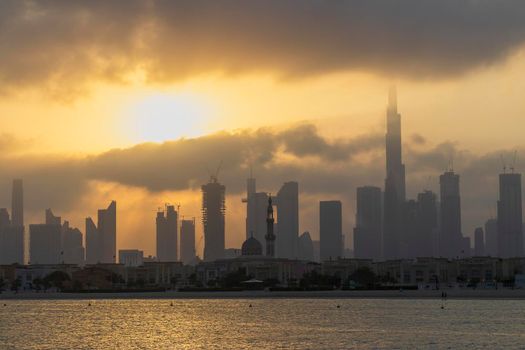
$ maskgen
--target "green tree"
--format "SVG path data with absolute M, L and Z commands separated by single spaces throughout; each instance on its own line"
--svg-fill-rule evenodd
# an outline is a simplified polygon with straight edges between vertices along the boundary
M 68 274 L 62 271 L 55 271 L 47 275 L 43 280 L 45 285 L 50 285 L 55 287 L 59 291 L 63 290 L 64 282 L 69 281 L 70 281 L 70 278 Z
M 353 273 L 349 276 L 349 279 L 355 282 L 361 286 L 367 289 L 373 289 L 376 284 L 378 280 L 377 276 L 376 275 L 372 270 L 367 267 L 362 267 L 360 268 L 359 268 Z

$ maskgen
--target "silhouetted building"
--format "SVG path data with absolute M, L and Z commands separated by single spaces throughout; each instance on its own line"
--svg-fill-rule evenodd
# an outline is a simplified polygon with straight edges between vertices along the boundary
M 42 264 L 58 264 L 63 263 L 63 257 L 61 249 L 61 225 L 53 224 L 31 224 L 29 227 L 30 238 L 29 253 L 29 261 L 31 265 Z
M 62 242 L 63 260 L 65 264 L 70 264 L 83 265 L 85 257 L 85 250 L 83 246 L 83 236 L 81 232 L 78 228 L 71 228 L 68 221 L 64 221 L 64 223 L 62 226 Z
M 320 255 L 321 261 L 331 260 L 339 258 L 342 256 L 343 247 L 342 236 L 342 205 L 340 201 L 320 201 Z
M 0 210 L 0 265 L 8 265 L 16 263 L 20 264 L 24 264 L 24 230 L 23 226 L 12 226 L 8 211 L 5 207 Z
M 212 176 L 209 183 L 202 186 L 203 199 L 202 210 L 204 234 L 204 261 L 211 261 L 222 258 L 224 257 L 225 243 L 225 186 L 219 183 L 218 182 L 216 177 Z
M 461 230 L 461 209 L 459 183 L 459 175 L 450 170 L 440 176 L 440 236 L 440 255 L 449 258 L 454 258 L 462 255 L 464 249 L 464 245 Z
M 156 248 L 157 260 L 160 262 L 173 262 L 178 260 L 178 244 L 177 240 L 178 234 L 178 213 L 173 205 L 168 205 L 166 208 L 166 212 L 161 211 L 157 213 L 156 224 Z
M 386 173 L 384 197 L 384 214 L 383 237 L 383 257 L 386 259 L 395 259 L 400 257 L 400 244 L 403 236 L 402 219 L 403 216 L 402 211 L 406 196 L 405 173 L 405 167 L 402 161 L 401 122 L 401 116 L 397 111 L 397 95 L 395 87 L 392 87 L 389 92 L 389 101 L 387 109 L 387 130 L 385 138 L 386 140 Z
M 195 238 L 195 219 L 191 220 L 181 220 L 181 227 L 180 242 L 181 240 L 180 248 L 181 260 L 185 265 L 192 264 L 196 263 Z
M 311 238 L 310 233 L 306 231 L 299 237 L 298 242 L 298 249 L 299 253 L 298 258 L 301 260 L 311 261 L 315 261 L 314 258 L 314 249 L 313 242 Z
M 485 254 L 485 250 L 484 233 L 482 228 L 480 227 L 479 227 L 475 229 L 474 236 L 474 255 L 477 256 L 484 256 Z
M 127 267 L 135 267 L 142 266 L 144 263 L 144 255 L 143 251 L 135 249 L 128 249 L 126 250 L 120 250 L 118 251 L 119 255 L 119 263 L 122 264 Z
M 92 219 L 93 218 L 88 217 L 85 221 L 86 243 L 86 264 L 95 264 L 100 262 L 100 254 L 99 243 L 98 230 L 95 224 Z
M 252 236 L 260 242 L 264 242 L 266 233 L 267 226 L 266 219 L 268 198 L 268 194 L 264 192 L 256 192 L 256 179 L 251 177 L 247 181 L 247 194 L 243 201 L 246 205 L 247 216 L 246 217 L 246 240 Z
M 498 224 L 496 219 L 488 219 L 485 224 L 485 250 L 487 255 L 493 257 L 499 257 L 498 250 Z
M 242 244 L 241 251 L 241 255 L 244 256 L 261 256 L 263 255 L 262 246 L 260 242 L 255 238 L 254 237 L 250 237 Z
M 272 198 L 269 196 L 268 201 L 266 221 L 267 225 L 267 229 L 265 237 L 266 247 L 266 256 L 271 257 L 275 257 L 275 243 L 276 237 L 274 233 L 274 220 L 273 211 Z
M 116 202 L 112 201 L 107 209 L 98 209 L 98 226 L 96 226 L 91 218 L 86 218 L 86 263 L 90 264 L 101 263 L 116 263 Z
M 297 254 L 297 243 L 299 231 L 299 197 L 298 182 L 285 182 L 278 192 L 274 203 L 277 207 L 277 218 L 276 251 L 276 256 L 282 258 L 295 258 Z
M 521 186 L 521 174 L 513 173 L 499 174 L 499 199 L 497 207 L 498 235 L 498 247 L 499 257 L 505 258 L 514 257 L 521 257 L 523 254 L 523 233 Z
M 434 241 L 435 243 L 438 227 L 438 215 L 436 194 L 431 191 L 425 191 L 418 194 L 417 206 L 416 231 L 415 243 L 413 246 L 414 251 L 410 255 L 414 257 L 430 257 L 434 255 Z
M 418 202 L 412 199 L 406 201 L 403 206 L 402 215 L 402 225 L 403 229 L 402 234 L 400 238 L 399 247 L 400 256 L 404 258 L 414 258 L 418 256 L 417 246 L 419 237 L 418 226 Z
M 320 241 L 318 240 L 313 240 L 312 242 L 314 254 L 314 260 L 312 261 L 319 262 L 321 261 L 320 254 Z
M 105 263 L 116 263 L 116 202 L 112 201 L 107 209 L 98 209 L 98 229 L 99 245 L 101 254 L 100 258 L 100 262 Z
M 6 208 L 2 209 L 0 215 L 0 264 L 11 264 L 15 263 L 22 264 L 24 263 L 25 237 L 24 216 L 23 207 L 23 187 L 21 178 L 13 180 L 12 197 L 12 206 L 11 219 Z
M 46 209 L 45 212 L 45 224 L 50 225 L 62 225 L 61 218 L 62 217 L 56 216 L 54 215 L 51 209 Z
M 354 243 L 354 256 L 357 258 L 380 260 L 382 256 L 381 252 L 382 216 L 382 195 L 380 187 L 368 186 L 357 188 L 356 195 L 356 215 L 354 233 L 353 239 Z

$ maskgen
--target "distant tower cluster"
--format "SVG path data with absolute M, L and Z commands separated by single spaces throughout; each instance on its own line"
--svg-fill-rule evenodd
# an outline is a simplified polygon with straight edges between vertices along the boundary
M 212 176 L 209 183 L 202 186 L 202 219 L 204 231 L 204 261 L 212 261 L 218 259 L 223 258 L 225 247 L 225 186 L 219 183 L 216 176 Z

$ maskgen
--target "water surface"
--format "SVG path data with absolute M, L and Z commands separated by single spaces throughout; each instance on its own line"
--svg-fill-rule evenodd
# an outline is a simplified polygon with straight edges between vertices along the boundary
M 179 300 L 139 299 L 127 300 L 13 300 L 0 302 L 0 349 L 351 349 L 514 349 L 525 348 L 525 301 L 513 300 L 448 300 L 442 310 L 440 300 L 374 299 L 187 299 Z

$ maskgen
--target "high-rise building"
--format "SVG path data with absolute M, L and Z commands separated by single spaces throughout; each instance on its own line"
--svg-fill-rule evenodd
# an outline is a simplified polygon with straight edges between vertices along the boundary
M 0 264 L 10 264 L 14 263 L 23 264 L 25 261 L 24 256 L 26 236 L 25 235 L 23 201 L 23 184 L 21 179 L 13 179 L 12 198 L 12 204 L 11 219 L 8 214 L 7 209 L 3 209 L 1 214 L 0 235 Z
M 92 219 L 93 218 L 88 217 L 85 221 L 86 243 L 86 264 L 95 264 L 101 262 L 100 254 L 99 239 L 98 230 L 95 224 Z
M 496 219 L 488 219 L 484 225 L 485 229 L 485 249 L 486 255 L 494 257 L 499 257 L 498 248 L 498 223 Z
M 414 258 L 420 255 L 417 250 L 417 246 L 420 232 L 418 232 L 418 201 L 412 199 L 405 201 L 402 211 L 402 224 L 403 230 L 400 236 L 399 249 L 399 253 L 401 257 L 406 258 Z
M 11 210 L 12 218 L 12 225 L 17 226 L 24 226 L 24 214 L 23 187 L 23 183 L 22 179 L 13 179 L 12 198 L 12 212 Z
M 24 226 L 16 226 L 12 225 L 9 214 L 6 208 L 2 208 L 0 211 L 0 265 L 7 265 L 16 263 L 19 264 L 24 264 Z
M 268 194 L 264 192 L 256 192 L 256 179 L 251 177 L 247 181 L 247 194 L 243 201 L 246 205 L 247 216 L 246 217 L 246 240 L 252 236 L 260 242 L 264 242 L 266 231 L 266 219 L 268 198 Z
M 30 255 L 29 260 L 30 264 L 34 265 L 39 264 L 59 264 L 64 262 L 61 247 L 61 235 L 62 229 L 61 225 L 53 224 L 29 224 L 30 242 L 29 251 Z
M 116 263 L 116 202 L 112 201 L 107 209 L 98 209 L 98 226 L 96 226 L 91 218 L 86 218 L 86 263 L 90 264 L 101 263 Z
M 483 228 L 479 227 L 475 229 L 474 236 L 474 255 L 477 256 L 484 256 L 485 254 L 485 244 Z
M 181 223 L 180 248 L 181 260 L 184 264 L 188 265 L 195 264 L 196 260 L 195 241 L 195 219 L 191 220 L 182 220 Z
M 521 180 L 521 174 L 515 173 L 505 173 L 499 175 L 499 200 L 497 204 L 498 240 L 498 247 L 499 257 L 505 258 L 516 257 L 521 257 L 523 254 L 523 235 Z
M 313 242 L 311 238 L 310 234 L 307 230 L 299 237 L 298 242 L 298 258 L 302 260 L 310 261 L 314 261 L 314 249 Z
M 361 258 L 380 260 L 382 256 L 381 252 L 382 248 L 381 244 L 382 226 L 382 195 L 380 187 L 368 186 L 357 188 L 356 195 L 356 215 L 353 242 L 354 240 L 354 257 Z
M 298 182 L 285 182 L 278 192 L 274 200 L 277 210 L 276 256 L 282 258 L 297 258 L 297 245 L 299 230 L 299 195 Z
M 267 231 L 265 236 L 266 248 L 266 256 L 271 257 L 275 257 L 275 243 L 276 237 L 274 233 L 274 222 L 273 209 L 272 200 L 270 196 L 268 199 L 267 215 L 266 219 L 267 225 Z
M 434 242 L 436 242 L 436 236 L 438 228 L 438 215 L 436 194 L 431 191 L 425 191 L 418 194 L 417 206 L 416 231 L 417 233 L 415 239 L 414 250 L 411 255 L 417 257 L 429 257 L 434 256 Z
M 100 263 L 116 263 L 116 201 L 112 201 L 107 209 L 98 209 L 98 233 L 100 254 Z
M 384 197 L 384 214 L 383 237 L 383 254 L 385 259 L 394 259 L 399 258 L 401 254 L 402 228 L 403 207 L 406 195 L 405 174 L 405 166 L 402 162 L 401 121 L 401 116 L 397 110 L 397 93 L 395 87 L 392 87 L 389 92 L 389 101 L 387 109 L 387 130 L 385 138 L 386 144 L 386 173 Z
M 203 201 L 202 204 L 202 211 L 204 235 L 204 261 L 213 261 L 224 257 L 225 243 L 225 186 L 219 183 L 216 177 L 212 176 L 209 183 L 202 186 Z
M 157 213 L 156 226 L 156 242 L 157 260 L 161 262 L 172 262 L 178 260 L 178 238 L 177 240 L 178 232 L 178 213 L 173 205 L 167 205 L 165 214 L 163 211 Z
M 343 250 L 342 233 L 342 205 L 340 201 L 320 201 L 320 255 L 321 261 L 332 260 L 342 257 Z
M 464 248 L 463 238 L 461 230 L 461 207 L 460 200 L 459 175 L 450 170 L 440 176 L 440 255 L 449 258 L 455 258 L 464 255 Z
M 68 264 L 72 264 L 83 265 L 85 257 L 85 250 L 83 244 L 83 236 L 81 232 L 78 228 L 71 228 L 68 221 L 64 221 L 64 223 L 62 226 L 62 243 L 63 259 L 64 263 Z
M 51 209 L 46 209 L 45 214 L 45 224 L 50 225 L 62 225 L 61 218 L 62 217 L 56 216 L 54 215 Z

